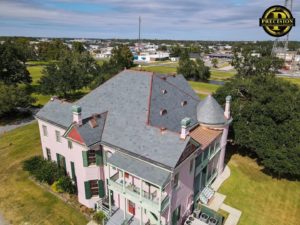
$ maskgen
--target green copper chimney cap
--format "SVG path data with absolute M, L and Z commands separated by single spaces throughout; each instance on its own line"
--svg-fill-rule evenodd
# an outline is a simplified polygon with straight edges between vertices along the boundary
M 80 106 L 76 105 L 73 105 L 72 108 L 72 112 L 77 113 L 81 113 L 82 110 Z
M 181 125 L 187 127 L 191 124 L 191 119 L 187 117 L 183 119 L 182 118 Z

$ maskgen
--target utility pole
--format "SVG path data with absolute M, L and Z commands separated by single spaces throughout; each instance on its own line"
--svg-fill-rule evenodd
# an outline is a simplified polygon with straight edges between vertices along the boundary
M 140 37 L 141 31 L 141 16 L 139 16 L 139 30 L 138 43 L 138 48 L 140 52 L 141 46 L 141 41 Z

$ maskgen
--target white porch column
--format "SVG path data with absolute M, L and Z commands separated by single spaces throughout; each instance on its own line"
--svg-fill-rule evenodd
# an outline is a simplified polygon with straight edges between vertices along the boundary
M 143 180 L 141 178 L 140 183 L 140 201 L 142 197 L 143 185 Z
M 111 199 L 111 193 L 109 189 L 108 189 L 109 203 L 109 213 L 111 216 L 112 212 Z
M 125 173 L 122 169 L 123 177 L 122 176 L 123 179 L 123 183 L 122 181 L 123 189 L 123 194 L 125 191 Z
M 126 214 L 127 206 L 126 208 L 127 203 L 126 205 L 127 200 L 124 196 L 124 206 L 125 204 L 124 213 L 124 221 L 126 218 Z
M 140 225 L 143 225 L 143 208 L 144 207 L 140 206 L 141 210 L 140 215 L 141 220 L 140 218 Z

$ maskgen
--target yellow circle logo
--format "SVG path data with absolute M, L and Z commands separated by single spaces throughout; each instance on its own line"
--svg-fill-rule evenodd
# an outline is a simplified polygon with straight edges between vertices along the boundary
M 290 10 L 283 6 L 277 5 L 269 7 L 264 13 L 263 12 L 262 18 L 259 19 L 259 25 L 262 26 L 265 31 L 270 35 L 276 37 L 280 37 L 285 35 L 289 33 L 293 26 L 295 26 L 295 17 L 294 19 L 290 11 Z

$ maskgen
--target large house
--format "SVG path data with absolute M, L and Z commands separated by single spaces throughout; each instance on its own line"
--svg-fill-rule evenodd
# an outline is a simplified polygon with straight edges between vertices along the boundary
M 81 204 L 91 208 L 99 207 L 109 211 L 112 220 L 119 215 L 119 224 L 130 218 L 138 224 L 181 224 L 182 220 L 190 214 L 194 203 L 200 200 L 205 203 L 210 196 L 207 196 L 209 186 L 224 169 L 224 158 L 229 125 L 231 121 L 230 114 L 230 97 L 226 98 L 225 112 L 211 95 L 201 102 L 182 75 L 170 76 L 139 71 L 125 70 L 120 73 L 76 102 L 70 103 L 54 98 L 41 109 L 36 116 L 39 126 L 44 158 L 55 161 L 64 168 L 77 185 L 78 199 Z

